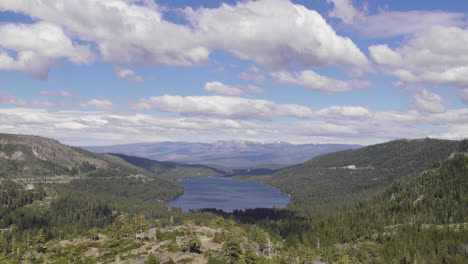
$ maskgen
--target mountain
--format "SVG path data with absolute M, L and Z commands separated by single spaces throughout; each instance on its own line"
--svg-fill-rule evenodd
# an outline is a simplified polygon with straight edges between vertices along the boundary
M 319 155 L 349 149 L 355 149 L 363 146 L 360 145 L 332 144 L 309 144 L 295 145 L 284 142 L 264 143 L 249 141 L 219 141 L 212 143 L 169 142 L 125 144 L 123 145 L 107 146 L 87 146 L 81 147 L 87 150 L 99 153 L 117 153 L 162 161 L 174 161 L 195 164 L 216 164 L 234 168 L 242 167 L 243 168 L 265 164 L 279 164 L 285 166 L 301 163 Z
M 109 155 L 115 156 L 135 166 L 143 168 L 160 176 L 166 179 L 183 179 L 205 177 L 210 177 L 221 176 L 225 175 L 228 171 L 221 169 L 215 168 L 208 166 L 196 164 L 187 164 L 172 162 L 162 162 L 133 156 L 129 156 L 122 154 L 118 154 L 110 153 Z
M 301 165 L 281 170 L 270 177 L 260 179 L 265 183 L 271 185 L 292 196 L 292 202 L 288 205 L 290 209 L 300 211 L 308 216 L 324 215 L 335 212 L 351 204 L 359 199 L 368 197 L 397 181 L 405 178 L 412 174 L 417 174 L 429 168 L 435 163 L 445 159 L 455 150 L 459 142 L 426 138 L 411 140 L 402 139 L 369 146 L 354 150 L 349 150 L 323 155 L 308 161 Z
M 128 188 L 129 184 L 133 185 L 133 189 L 126 191 L 126 196 L 148 194 L 148 199 L 156 199 L 169 200 L 175 198 L 183 192 L 183 188 L 175 182 L 140 167 L 135 166 L 116 156 L 105 154 L 98 154 L 74 147 L 67 146 L 55 140 L 36 136 L 5 134 L 0 134 L 0 180 L 12 179 L 22 184 L 65 184 L 83 192 L 97 192 L 110 195 L 115 195 L 115 191 Z
M 468 211 L 466 207 L 468 203 L 468 140 L 464 140 L 459 149 L 460 153 L 452 154 L 449 159 L 439 162 L 432 168 L 414 177 L 396 182 L 371 199 L 357 203 L 353 206 L 341 213 L 316 221 L 310 228 L 316 230 L 314 241 L 320 241 L 323 247 L 328 249 L 322 251 L 323 257 L 332 263 L 347 261 L 351 263 L 467 263 L 468 257 L 467 245 L 468 231 Z
M 461 142 L 431 139 L 398 140 L 357 149 L 319 156 L 301 165 L 284 169 L 271 176 L 249 176 L 259 178 L 290 192 L 293 202 L 287 209 L 260 208 L 230 213 L 211 211 L 184 212 L 175 208 L 167 208 L 164 201 L 179 195 L 183 190 L 175 182 L 160 177 L 170 177 L 172 169 L 213 169 L 202 165 L 184 165 L 152 161 L 147 159 L 121 155 L 97 154 L 63 145 L 53 140 L 37 137 L 1 134 L 0 139 L 1 167 L 0 186 L 0 263 L 176 263 L 314 263 L 319 260 L 328 263 L 466 263 L 468 228 L 468 139 Z

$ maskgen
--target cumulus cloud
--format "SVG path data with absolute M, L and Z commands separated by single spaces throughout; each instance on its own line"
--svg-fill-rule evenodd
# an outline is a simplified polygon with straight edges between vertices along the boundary
M 269 121 L 284 117 L 291 117 L 305 119 L 312 117 L 312 110 L 308 107 L 292 104 L 278 104 L 272 101 L 251 99 L 235 97 L 211 96 L 190 96 L 186 97 L 171 95 L 164 95 L 162 96 L 152 97 L 148 99 L 143 99 L 137 104 L 133 106 L 133 110 L 139 111 L 151 109 L 164 112 L 175 113 L 184 116 L 201 116 L 222 118 L 246 120 L 256 120 Z
M 44 100 L 26 100 L 18 98 L 7 93 L 4 93 L 0 92 L 0 105 L 10 105 L 22 107 L 39 107 L 52 108 L 56 108 L 66 106 L 71 106 L 71 104 L 66 102 L 55 102 Z
M 88 46 L 78 45 L 72 42 L 67 35 L 81 41 L 94 43 L 102 60 L 128 66 L 150 66 L 162 63 L 175 66 L 188 66 L 207 62 L 212 49 L 222 49 L 241 59 L 253 61 L 260 65 L 273 69 L 336 65 L 350 65 L 364 68 L 368 68 L 368 60 L 350 38 L 339 36 L 320 14 L 303 6 L 282 0 L 266 0 L 239 2 L 235 5 L 222 4 L 219 8 L 201 8 L 194 10 L 188 7 L 183 12 L 190 25 L 175 24 L 164 19 L 162 8 L 150 1 L 139 2 L 120 0 L 45 1 L 37 0 L 5 0 L 0 2 L 0 10 L 26 14 L 40 21 L 34 25 L 4 25 L 0 45 L 6 48 L 10 47 L 19 53 L 16 60 L 4 52 L 0 54 L 0 69 L 23 71 L 43 80 L 56 60 L 63 57 L 75 63 L 88 63 L 94 58 Z M 16 49 L 23 46 L 24 50 Z
M 439 11 L 424 11 L 420 10 L 404 11 L 396 11 L 380 10 L 377 14 L 367 15 L 367 7 L 364 5 L 360 10 L 353 5 L 352 0 L 327 0 L 327 3 L 333 3 L 334 7 L 329 13 L 329 17 L 341 19 L 344 23 L 359 31 L 363 36 L 377 38 L 392 37 L 404 35 L 409 35 L 421 33 L 434 26 L 442 26 L 449 27 L 454 26 L 461 27 L 467 25 L 465 13 L 458 13 Z
M 260 87 L 252 85 L 248 85 L 245 89 L 247 92 L 252 93 L 260 94 L 264 93 L 264 89 Z
M 330 119 L 346 119 L 350 118 L 355 120 L 359 120 L 371 118 L 373 116 L 373 112 L 366 107 L 362 106 L 332 106 L 327 108 L 321 109 L 315 112 L 316 115 Z
M 94 111 L 49 111 L 42 109 L 16 108 L 6 109 L 0 108 L 0 130 L 8 133 L 20 133 L 40 135 L 60 139 L 67 143 L 76 145 L 129 143 L 139 141 L 143 138 L 148 141 L 179 140 L 184 136 L 191 137 L 229 135 L 245 135 L 245 130 L 261 131 L 256 124 L 249 122 L 224 119 L 210 119 L 167 117 L 156 117 L 151 115 L 122 113 L 116 114 Z
M 129 81 L 132 82 L 142 82 L 143 80 L 143 78 L 135 73 L 134 71 L 130 69 L 126 69 L 116 68 L 115 71 L 115 75 L 116 73 L 117 77 L 123 80 Z
M 245 95 L 245 92 L 239 88 L 225 85 L 223 83 L 216 81 L 212 81 L 214 82 L 207 82 L 203 88 L 205 91 L 209 91 L 214 92 L 218 94 L 229 96 L 241 96 Z
M 68 92 L 62 90 L 57 92 L 45 91 L 41 91 L 40 94 L 41 96 L 48 97 L 65 97 L 79 99 L 83 98 L 84 97 L 79 95 L 73 94 L 72 94 Z
M 85 108 L 94 108 L 102 110 L 113 110 L 117 107 L 110 101 L 111 100 L 98 98 L 94 98 L 87 101 L 82 102 L 80 103 L 80 107 Z
M 361 21 L 363 20 L 365 16 L 365 12 L 354 7 L 351 1 L 352 0 L 327 0 L 327 3 L 333 3 L 334 7 L 332 11 L 329 14 L 330 17 L 337 18 L 341 19 L 345 24 L 352 24 L 356 22 L 357 21 Z
M 378 13 L 378 14 L 367 16 L 354 25 L 364 36 L 377 38 L 388 37 L 393 37 L 403 35 L 409 35 L 421 33 L 434 26 L 443 26 L 447 27 L 456 26 L 461 26 L 466 25 L 464 13 L 454 13 L 439 11 L 420 11 L 416 10 L 414 11 L 399 12 L 391 11 L 383 11 Z
M 204 90 L 207 91 L 214 92 L 221 95 L 230 96 L 246 96 L 249 94 L 253 93 L 260 94 L 264 92 L 264 91 L 261 87 L 253 86 L 255 85 L 239 86 L 229 86 L 217 81 L 212 81 L 214 82 L 207 82 L 204 87 Z
M 244 80 L 251 81 L 258 83 L 265 81 L 265 77 L 261 70 L 258 67 L 254 66 L 250 66 L 247 71 L 242 72 L 237 75 L 238 77 L 239 78 Z
M 423 89 L 421 92 L 417 93 L 414 97 L 414 101 L 412 102 L 415 107 L 422 112 L 437 113 L 441 113 L 445 112 L 445 108 L 443 105 L 444 100 L 438 95 L 434 93 L 429 92 L 427 89 Z
M 347 82 L 327 77 L 327 76 L 320 75 L 315 72 L 310 70 L 306 70 L 299 73 L 292 74 L 288 72 L 284 71 L 275 72 L 269 73 L 280 83 L 286 83 L 298 85 L 312 90 L 317 90 L 331 93 L 336 92 L 347 91 L 357 89 L 367 89 L 372 86 L 370 82 L 361 80 L 351 80 Z
M 458 90 L 458 93 L 457 93 L 463 102 L 468 105 L 468 88 L 462 88 Z
M 395 76 L 401 80 L 406 82 L 417 83 L 426 83 L 440 85 L 451 85 L 460 90 L 468 86 L 468 29 L 453 27 L 434 26 L 421 33 L 410 38 L 397 48 L 392 49 L 385 45 L 377 45 L 369 47 L 371 57 L 381 68 L 383 72 Z
M 9 54 L 8 52 L 0 50 L 0 70 L 11 70 L 22 71 L 35 77 L 41 79 L 46 79 L 50 69 L 60 58 L 66 58 L 73 63 L 77 64 L 90 63 L 94 58 L 89 45 L 77 45 L 65 34 L 62 28 L 53 24 L 46 22 L 38 22 L 34 24 L 6 24 L 0 25 L 0 46 L 16 53 L 16 57 Z
M 468 109 L 448 109 L 443 113 L 422 113 L 416 110 L 402 111 L 390 111 L 376 112 L 364 106 L 350 106 L 333 106 L 315 111 L 312 115 L 324 120 L 308 120 L 296 122 L 267 123 L 245 121 L 214 117 L 204 117 L 156 116 L 141 114 L 119 112 L 62 110 L 50 111 L 46 109 L 18 108 L 0 108 L 0 130 L 7 133 L 21 133 L 41 135 L 64 140 L 66 143 L 75 145 L 133 143 L 144 138 L 148 141 L 186 140 L 207 141 L 213 141 L 219 138 L 233 138 L 244 139 L 253 137 L 259 140 L 289 140 L 296 143 L 338 142 L 373 143 L 402 137 L 411 138 L 428 136 L 455 139 L 465 138 L 468 121 Z
M 337 35 L 333 29 L 319 13 L 314 10 L 310 10 L 303 6 L 282 0 L 261 0 L 255 1 L 238 2 L 235 6 L 223 4 L 218 8 L 211 9 L 207 8 L 201 8 L 194 10 L 189 7 L 185 8 L 185 13 L 199 37 L 203 39 L 208 47 L 223 49 L 244 60 L 251 60 L 258 64 L 271 69 L 307 67 L 345 64 L 361 67 L 367 67 L 368 63 L 367 59 L 351 39 Z
M 36 19 L 43 20 L 66 29 L 79 39 L 92 42 L 96 44 L 104 60 L 129 65 L 153 65 L 159 63 L 171 65 L 190 65 L 199 63 L 208 59 L 209 50 L 201 45 L 199 40 L 191 33 L 191 29 L 185 26 L 171 23 L 163 19 L 162 14 L 157 5 L 148 1 L 138 4 L 132 1 L 104 0 L 65 1 L 57 0 L 45 1 L 37 0 L 6 0 L 0 2 L 0 9 L 27 14 Z

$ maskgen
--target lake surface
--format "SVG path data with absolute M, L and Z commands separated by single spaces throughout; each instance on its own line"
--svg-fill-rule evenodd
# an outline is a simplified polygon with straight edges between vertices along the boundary
M 185 192 L 176 199 L 168 202 L 168 206 L 175 207 L 180 207 L 183 211 L 187 211 L 191 209 L 212 208 L 221 209 L 226 212 L 231 212 L 235 209 L 262 208 L 273 208 L 271 207 L 283 208 L 289 203 L 290 199 L 288 195 L 283 194 L 277 189 L 270 187 L 258 182 L 250 182 L 236 181 L 229 177 L 214 177 L 210 178 L 202 178 L 178 181 L 184 186 Z

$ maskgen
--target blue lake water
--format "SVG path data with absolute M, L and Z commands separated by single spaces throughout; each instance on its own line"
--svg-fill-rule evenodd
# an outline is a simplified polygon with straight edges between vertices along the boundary
M 183 211 L 187 211 L 191 209 L 212 208 L 221 209 L 226 212 L 231 212 L 235 209 L 260 208 L 273 208 L 271 207 L 283 208 L 289 203 L 290 199 L 288 195 L 283 194 L 277 189 L 270 187 L 258 182 L 247 182 L 237 181 L 227 177 L 215 177 L 211 178 L 202 178 L 178 181 L 184 186 L 185 192 L 176 199 L 168 202 L 168 206 L 175 207 L 180 207 Z

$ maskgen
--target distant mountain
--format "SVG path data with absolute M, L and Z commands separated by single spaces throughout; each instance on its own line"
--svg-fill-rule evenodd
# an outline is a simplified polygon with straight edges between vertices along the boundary
M 183 179 L 205 177 L 209 177 L 222 176 L 229 172 L 228 171 L 207 166 L 203 165 L 195 164 L 187 164 L 172 162 L 162 162 L 133 156 L 129 156 L 122 154 L 115 154 L 111 153 L 108 155 L 112 155 L 120 158 L 135 166 L 143 168 L 160 176 L 166 179 Z
M 168 142 L 145 143 L 141 143 L 107 146 L 86 146 L 81 148 L 94 152 L 101 153 L 117 153 L 134 156 L 137 156 L 160 161 L 172 161 L 195 164 L 217 164 L 232 168 L 242 167 L 243 168 L 265 164 L 278 164 L 287 166 L 304 162 L 316 156 L 343 150 L 360 148 L 362 145 L 332 144 L 309 144 L 295 145 L 284 142 L 264 143 L 249 141 L 218 141 L 213 143 Z
M 456 150 L 459 141 L 442 140 L 426 138 L 411 140 L 402 139 L 364 147 L 359 149 L 342 151 L 317 157 L 301 165 L 281 170 L 270 177 L 262 180 L 267 184 L 279 188 L 284 192 L 292 195 L 292 201 L 288 208 L 303 212 L 308 216 L 316 216 L 335 212 L 351 204 L 359 199 L 368 197 L 373 194 L 399 180 L 407 178 L 410 174 L 418 174 L 440 161 L 447 159 L 452 152 Z

